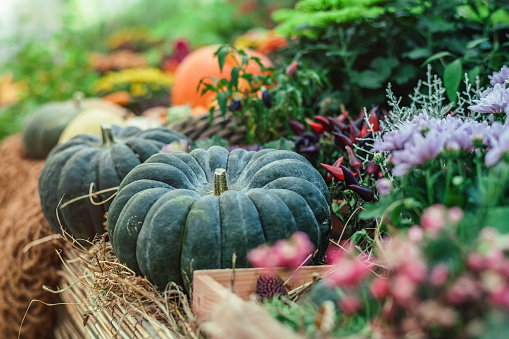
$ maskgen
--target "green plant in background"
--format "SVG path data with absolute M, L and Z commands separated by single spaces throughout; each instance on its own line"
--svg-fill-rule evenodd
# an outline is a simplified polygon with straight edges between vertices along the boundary
M 224 79 L 212 79 L 214 83 L 209 85 L 201 80 L 200 85 L 205 86 L 201 94 L 211 91 L 217 93 L 217 106 L 210 109 L 211 118 L 215 109 L 219 108 L 224 115 L 228 109 L 247 127 L 247 143 L 264 143 L 278 138 L 286 132 L 289 119 L 302 121 L 307 117 L 312 116 L 315 108 L 315 96 L 323 87 L 327 85 L 327 81 L 319 70 L 305 67 L 301 64 L 293 63 L 288 69 L 280 68 L 267 68 L 255 57 L 250 57 L 242 50 L 238 50 L 230 46 L 226 45 L 220 47 L 215 54 L 218 58 L 221 70 L 229 53 L 238 53 L 241 57 L 241 63 L 232 69 L 230 80 Z M 255 75 L 245 71 L 249 62 L 257 62 L 263 75 Z M 242 79 L 248 85 L 240 87 L 238 82 Z
M 81 91 L 87 96 L 92 96 L 91 85 L 100 77 L 93 69 L 89 59 L 87 49 L 74 41 L 70 36 L 61 35 L 54 41 L 56 46 L 49 46 L 36 41 L 32 41 L 25 45 L 9 63 L 3 65 L 3 69 L 11 71 L 16 80 L 24 84 L 25 90 L 21 95 L 21 101 L 0 111 L 0 139 L 21 130 L 25 117 L 37 107 L 46 102 L 67 100 L 71 98 L 76 91 Z
M 464 73 L 468 73 L 472 80 L 479 74 L 482 80 L 488 74 L 500 68 L 509 57 L 508 29 L 509 25 L 509 4 L 501 0 L 437 0 L 349 1 L 303 0 L 298 2 L 294 10 L 282 9 L 274 12 L 273 18 L 281 23 L 276 30 L 290 37 L 299 37 L 291 46 L 288 53 L 297 60 L 308 62 L 312 68 L 322 69 L 332 85 L 332 91 L 326 95 L 345 104 L 350 111 L 367 105 L 382 104 L 385 100 L 385 89 L 390 81 L 396 94 L 405 97 L 412 92 L 416 79 L 423 78 L 426 71 L 423 66 L 430 63 L 444 80 L 448 98 L 454 102 Z

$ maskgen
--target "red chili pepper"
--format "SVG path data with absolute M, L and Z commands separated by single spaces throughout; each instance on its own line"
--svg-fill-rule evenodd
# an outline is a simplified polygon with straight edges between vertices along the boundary
M 309 125 L 314 132 L 318 134 L 321 134 L 324 130 L 324 126 L 318 123 L 310 122 Z
M 352 142 L 353 143 L 357 143 L 357 139 L 360 135 L 360 131 L 356 125 L 352 122 L 351 122 L 349 126 L 350 128 L 350 139 Z
M 340 168 L 343 170 L 344 180 L 347 185 L 358 185 L 358 183 L 354 176 L 345 166 L 341 165 Z
M 289 126 L 292 131 L 297 135 L 299 135 L 305 132 L 305 126 L 301 123 L 294 120 L 288 120 Z
M 321 166 L 333 177 L 337 180 L 340 181 L 345 181 L 343 169 L 338 167 L 333 167 L 333 166 L 321 163 Z
M 340 167 L 343 163 L 343 161 L 344 157 L 342 156 L 333 163 L 332 167 L 340 168 Z M 329 182 L 332 181 L 332 175 L 329 173 L 327 173 L 327 179 Z
M 372 126 L 372 130 L 373 132 L 377 132 L 380 131 L 379 122 L 379 121 L 376 115 L 375 110 L 374 108 L 371 112 L 371 114 L 368 120 L 369 122 Z
M 363 138 L 368 134 L 370 133 L 367 130 L 365 125 L 363 125 L 361 130 L 360 133 L 359 137 L 362 138 Z
M 367 202 L 369 202 L 373 200 L 374 198 L 374 192 L 370 189 L 367 187 L 362 186 L 358 185 L 347 185 L 347 187 L 356 193 L 364 200 Z
M 342 122 L 345 122 L 349 114 L 348 110 L 347 112 L 346 110 L 345 112 L 338 116 L 337 119 L 338 120 Z
M 372 160 L 367 164 L 365 169 L 367 174 L 372 175 L 374 175 L 381 171 L 381 169 L 379 165 L 374 162 L 374 160 Z
M 297 61 L 293 61 L 286 67 L 285 72 L 286 74 L 293 78 L 294 77 L 295 77 L 297 69 L 298 69 L 298 63 Z
M 326 131 L 330 132 L 333 130 L 333 126 L 329 120 L 328 118 L 319 115 L 315 115 L 314 118 L 315 121 L 323 126 Z
M 346 146 L 347 154 L 348 154 L 349 162 L 351 168 L 362 168 L 363 166 L 362 162 L 355 154 L 350 146 Z

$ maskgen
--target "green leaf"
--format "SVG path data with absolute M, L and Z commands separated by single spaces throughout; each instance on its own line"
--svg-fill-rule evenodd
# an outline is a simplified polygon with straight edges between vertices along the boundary
M 363 88 L 370 89 L 378 89 L 382 87 L 383 85 L 383 81 L 379 73 L 371 70 L 365 70 L 353 76 L 352 81 L 354 83 Z
M 431 54 L 431 51 L 427 48 L 421 47 L 423 48 L 417 48 L 402 54 L 403 57 L 406 57 L 412 60 L 415 60 L 424 58 Z
M 392 204 L 392 199 L 388 196 L 382 196 L 377 204 L 371 203 L 366 204 L 365 206 L 365 210 L 361 211 L 359 215 L 359 218 L 363 220 L 368 220 L 373 219 L 380 218 L 388 207 Z
M 236 89 L 238 87 L 238 83 L 239 73 L 241 69 L 241 67 L 239 66 L 232 68 L 231 74 L 230 85 L 232 89 Z
M 462 64 L 460 59 L 456 59 L 456 60 L 446 65 L 444 71 L 444 85 L 448 97 L 451 102 L 455 102 L 457 98 L 457 92 L 463 75 Z
M 227 92 L 219 92 L 217 96 L 217 99 L 219 107 L 223 117 L 224 117 L 227 111 Z
M 277 107 L 281 107 L 285 102 L 287 97 L 285 92 L 283 91 L 278 91 L 275 96 L 275 106 Z
M 288 150 L 293 151 L 294 149 L 294 141 L 292 141 L 282 137 L 282 138 L 263 144 L 262 148 L 269 148 L 281 150 Z
M 445 51 L 434 54 L 427 59 L 426 59 L 421 66 L 421 67 L 426 65 L 431 62 L 437 59 L 443 58 L 447 56 L 455 57 L 454 56 L 452 53 Z
M 243 54 L 241 59 L 242 65 L 246 66 L 247 65 L 248 65 L 249 60 L 249 56 L 247 54 Z
M 353 234 L 351 238 L 351 242 L 356 244 L 361 242 L 361 241 L 365 239 L 370 243 L 374 242 L 372 241 L 374 240 L 370 237 L 365 229 L 361 229 L 363 230 L 357 231 Z
M 479 45 L 490 40 L 487 38 L 478 38 L 480 39 L 475 39 L 471 41 L 466 44 L 466 49 L 470 49 L 474 48 Z
M 468 78 L 471 83 L 475 83 L 476 77 L 479 76 L 481 67 L 480 64 L 469 71 L 468 72 Z
M 502 206 L 500 207 L 491 207 L 488 211 L 487 215 L 483 223 L 483 226 L 490 226 L 495 228 L 504 234 L 509 232 L 509 223 L 502 221 L 509 220 L 509 206 Z
M 222 46 L 216 51 L 215 55 L 217 55 L 220 69 L 221 73 L 225 62 L 225 61 L 230 49 L 229 46 Z

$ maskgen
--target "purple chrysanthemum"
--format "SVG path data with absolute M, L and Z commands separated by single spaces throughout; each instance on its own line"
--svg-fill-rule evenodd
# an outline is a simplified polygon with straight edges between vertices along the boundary
M 496 122 L 485 132 L 486 138 L 485 144 L 490 147 L 484 159 L 486 166 L 490 167 L 495 165 L 499 162 L 501 157 L 506 153 L 509 153 L 509 126 L 507 123 L 503 125 L 499 122 Z
M 493 75 L 487 77 L 490 79 L 490 83 L 493 87 L 497 84 L 501 84 L 501 85 L 505 86 L 505 82 L 509 79 L 509 67 L 505 64 L 500 70 L 499 72 L 494 72 Z
M 505 113 L 509 116 L 509 88 L 505 88 L 505 86 L 498 83 L 490 90 L 483 94 L 479 100 L 473 100 L 476 105 L 470 106 L 467 108 L 475 112 L 484 113 Z
M 398 130 L 388 133 L 383 136 L 383 140 L 375 142 L 373 151 L 390 151 L 391 153 L 389 160 L 394 166 L 392 173 L 396 176 L 403 176 L 411 169 L 437 157 L 441 152 L 453 150 L 471 152 L 474 148 L 474 140 L 479 139 L 485 140 L 485 131 L 488 127 L 487 122 L 478 122 L 470 119 L 464 120 L 455 117 L 449 116 L 443 119 L 428 118 L 426 114 L 421 114 L 411 121 L 401 124 Z

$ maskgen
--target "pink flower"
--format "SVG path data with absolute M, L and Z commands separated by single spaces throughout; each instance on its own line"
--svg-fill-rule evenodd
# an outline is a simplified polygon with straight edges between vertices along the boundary
M 303 232 L 296 232 L 287 240 L 280 240 L 275 243 L 272 249 L 272 255 L 278 258 L 279 264 L 280 266 L 285 267 L 296 268 L 306 263 L 309 256 L 314 250 L 314 246 L 311 242 L 307 234 Z
M 361 309 L 362 305 L 362 304 L 358 297 L 351 295 L 347 295 L 339 300 L 338 304 L 343 313 L 348 316 L 354 315 L 356 313 Z
M 506 307 L 509 307 L 509 286 L 504 286 L 504 287 L 495 292 L 491 293 L 490 296 L 490 300 L 493 304 Z
M 449 275 L 449 269 L 448 265 L 444 264 L 438 264 L 432 269 L 430 280 L 432 285 L 437 286 L 439 286 L 445 283 Z
M 411 241 L 414 242 L 418 243 L 419 242 L 423 239 L 423 229 L 419 225 L 415 225 L 411 227 L 410 227 L 408 231 L 408 236 Z
M 480 271 L 486 268 L 486 261 L 483 255 L 482 255 L 478 253 L 472 253 L 468 255 L 467 260 L 467 266 L 472 269 L 476 271 Z
M 247 255 L 247 258 L 253 267 L 262 267 L 270 269 L 274 269 L 276 267 L 285 267 L 294 269 L 307 262 L 307 258 L 314 252 L 314 247 L 306 233 L 301 232 L 296 232 L 288 239 L 279 240 L 271 247 L 267 245 L 262 245 L 257 248 L 250 250 Z
M 404 275 L 398 274 L 393 278 L 391 279 L 390 288 L 390 292 L 394 299 L 396 303 L 401 305 L 405 305 L 412 301 L 413 298 L 417 289 L 417 284 L 406 276 Z
M 272 268 L 277 267 L 279 263 L 276 257 L 275 259 L 272 255 L 271 247 L 264 245 L 263 245 L 251 250 L 247 254 L 247 259 L 253 267 L 259 267 Z
M 446 210 L 444 205 L 436 204 L 426 209 L 425 209 L 421 217 L 421 223 L 422 227 L 430 233 L 430 234 L 435 235 L 442 229 L 443 229 L 446 224 L 445 215 Z
M 341 251 L 334 259 L 333 264 L 335 268 L 330 275 L 326 276 L 326 280 L 329 283 L 339 287 L 352 286 L 356 286 L 371 273 L 370 266 L 365 255 L 361 254 L 353 258 L 351 254 L 345 251 Z
M 389 280 L 385 278 L 381 277 L 376 277 L 371 283 L 369 288 L 371 293 L 375 299 L 380 299 L 384 297 L 388 294 L 389 290 Z
M 455 224 L 460 223 L 464 216 L 463 210 L 460 208 L 455 206 L 448 209 L 447 216 L 449 222 Z
M 454 304 L 460 304 L 468 300 L 474 300 L 480 297 L 482 292 L 479 283 L 469 276 L 464 275 L 457 278 L 456 280 L 446 293 L 446 297 L 448 301 Z

